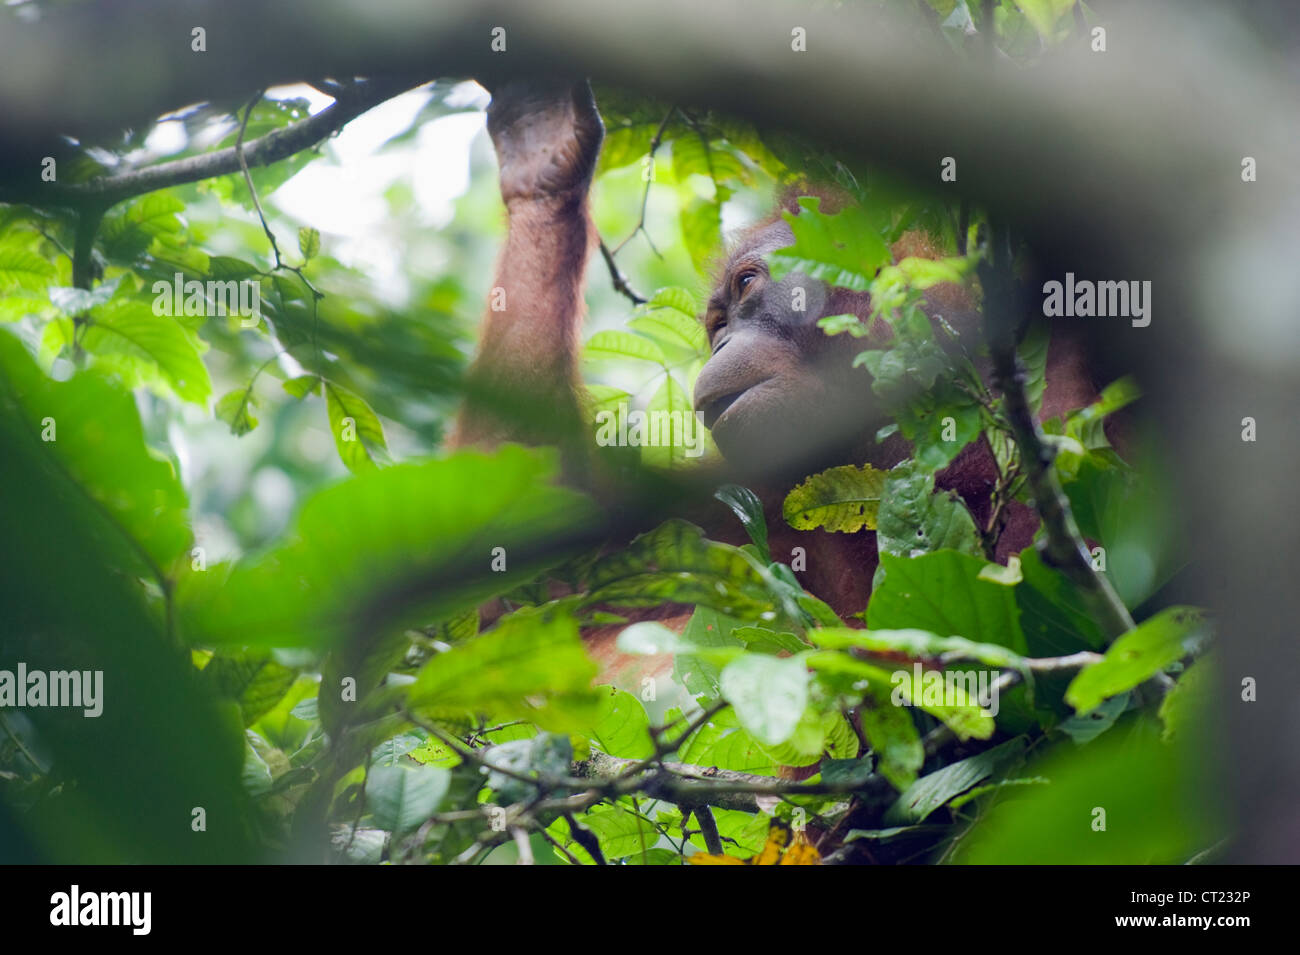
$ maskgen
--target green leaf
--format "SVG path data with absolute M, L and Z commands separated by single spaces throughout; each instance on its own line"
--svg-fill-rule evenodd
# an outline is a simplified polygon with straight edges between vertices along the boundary
M 1035 547 L 1031 545 L 1019 554 L 1022 582 L 1014 589 L 1029 656 L 1061 656 L 1084 649 L 1098 649 L 1106 643 L 1106 636 L 1091 615 L 1088 604 L 1076 585 L 1061 573 L 1044 565 Z
M 820 198 L 803 196 L 798 201 L 803 211 L 798 215 L 783 213 L 794 234 L 794 244 L 768 256 L 774 278 L 778 280 L 791 272 L 798 272 L 831 285 L 864 292 L 876 270 L 890 262 L 889 248 L 866 212 L 860 206 L 850 206 L 837 214 L 829 215 L 820 212 Z
M 630 405 L 632 397 L 630 393 L 623 389 L 605 385 L 595 384 L 590 384 L 585 387 L 590 400 L 588 407 L 593 422 L 599 412 L 606 411 L 617 414 L 620 403 Z
M 597 743 L 603 751 L 611 756 L 638 759 L 653 755 L 654 750 L 649 731 L 649 719 L 644 706 L 635 696 L 614 687 L 600 687 L 601 694 L 598 715 L 587 735 Z
M 1016 5 L 1043 38 L 1049 40 L 1054 37 L 1056 24 L 1068 13 L 1074 5 L 1074 0 L 1016 0 Z
M 632 360 L 649 361 L 662 365 L 666 364 L 666 359 L 660 347 L 653 341 L 645 337 L 621 330 L 607 330 L 596 333 L 588 340 L 584 349 L 584 358 L 588 360 Z
M 124 221 L 138 228 L 145 233 L 152 236 L 165 235 L 182 231 L 184 225 L 176 214 L 185 211 L 185 203 L 176 196 L 166 191 L 159 191 L 147 194 L 131 204 L 123 215 Z
M 372 766 L 367 774 L 365 788 L 366 804 L 377 826 L 398 835 L 414 830 L 436 811 L 450 787 L 451 775 L 447 770 L 429 765 L 408 766 Z
M 1205 615 L 1201 610 L 1183 605 L 1167 608 L 1120 637 L 1112 644 L 1101 661 L 1085 668 L 1076 676 L 1067 689 L 1065 699 L 1080 713 L 1086 713 L 1106 699 L 1136 687 L 1188 653 L 1195 638 L 1201 634 L 1205 624 Z
M 706 606 L 700 606 L 695 609 L 680 639 L 683 645 L 675 649 L 674 679 L 686 688 L 693 697 L 703 697 L 711 701 L 721 698 L 720 679 L 721 670 L 729 660 L 721 660 L 714 654 L 692 652 L 699 648 L 723 652 L 738 653 L 745 644 L 731 633 L 738 624 L 737 620 Z
M 128 382 L 164 386 L 184 401 L 205 405 L 213 389 L 208 372 L 200 356 L 200 341 L 172 317 L 155 315 L 149 305 L 139 300 L 119 299 L 93 309 L 81 343 L 86 352 L 106 359 L 105 364 L 128 373 Z
M 244 727 L 251 727 L 275 706 L 285 695 L 296 680 L 296 671 L 275 661 L 267 649 L 216 653 L 202 671 L 203 680 L 212 687 L 217 696 L 235 701 L 239 705 Z
M 721 693 L 734 707 L 741 724 L 761 743 L 772 745 L 782 743 L 791 737 L 808 704 L 810 675 L 801 657 L 777 658 L 759 654 L 746 654 L 723 668 L 720 680 Z
M 1140 388 L 1131 377 L 1124 377 L 1106 386 L 1095 402 L 1068 415 L 1065 421 L 1065 434 L 1076 439 L 1086 450 L 1095 450 L 1110 447 L 1103 428 L 1104 421 L 1109 415 L 1126 407 L 1141 396 Z
M 875 654 L 902 654 L 915 659 L 933 659 L 946 655 L 977 661 L 992 666 L 1024 671 L 1027 665 L 1024 658 L 1002 646 L 989 643 L 976 643 L 961 637 L 941 637 L 931 632 L 917 629 L 881 630 L 861 630 L 844 627 L 809 630 L 808 637 L 815 645 L 831 649 L 857 648 Z
M 679 749 L 678 756 L 683 762 L 694 765 L 715 766 L 720 768 L 763 775 L 776 775 L 780 764 L 771 756 L 770 751 L 762 746 L 745 730 L 741 727 L 734 711 L 728 708 L 718 713 Z
M 695 198 L 681 208 L 679 218 L 684 244 L 697 271 L 705 273 L 716 256 L 721 244 L 721 210 L 719 201 Z M 720 195 L 725 190 L 719 190 Z
M 322 379 L 325 391 L 329 420 L 340 458 L 350 471 L 355 473 L 375 466 L 372 448 L 387 450 L 382 426 L 376 414 L 360 395 L 334 382 Z
M 979 786 L 953 799 L 948 803 L 951 809 L 956 810 L 968 803 L 990 793 L 1010 787 L 1033 786 L 1050 784 L 1050 780 L 1041 776 L 1024 778 L 1006 779 L 997 782 Z
M 586 655 L 573 614 L 558 606 L 521 609 L 503 618 L 494 628 L 432 658 L 422 666 L 406 698 L 411 711 L 431 716 L 467 711 L 497 719 L 525 719 L 551 730 L 580 732 L 592 723 L 599 698 L 591 686 L 597 667 Z M 579 722 L 571 718 L 578 709 L 583 711 Z M 569 704 L 558 709 L 556 703 Z
M 595 516 L 589 501 L 575 492 L 554 485 L 557 455 L 508 445 L 491 455 L 467 451 L 439 460 L 406 463 L 360 474 L 328 487 L 308 499 L 284 540 L 271 550 L 239 562 L 226 575 L 214 569 L 184 576 L 177 589 L 177 623 L 191 641 L 208 645 L 333 646 L 350 639 L 368 641 L 379 635 L 446 619 L 511 589 L 591 546 L 582 535 Z M 505 570 L 493 570 L 494 552 L 505 560 Z
M 731 629 L 732 635 L 743 643 L 749 651 L 775 655 L 783 653 L 799 653 L 809 649 L 809 645 L 792 632 L 784 631 L 775 631 L 768 628 L 742 626 Z
M 768 545 L 768 535 L 763 506 L 756 494 L 748 488 L 735 484 L 724 484 L 715 491 L 714 497 L 726 505 L 735 513 L 764 560 L 771 562 L 771 557 Z
M 977 755 L 961 760 L 920 778 L 903 792 L 883 817 L 887 823 L 901 824 L 920 822 L 949 800 L 997 772 L 1002 772 L 1022 761 L 1026 750 L 1026 737 L 1017 737 Z
M 595 835 L 599 841 L 602 852 L 608 860 L 620 859 L 639 854 L 644 849 L 652 848 L 659 839 L 659 833 L 650 822 L 638 815 L 619 806 L 600 806 L 576 818 L 580 826 Z M 595 864 L 593 860 L 581 846 L 572 840 L 566 820 L 562 818 L 553 823 L 550 830 L 570 852 L 585 864 Z
M 1050 325 L 1044 318 L 1031 323 L 1018 348 L 1018 353 L 1025 372 L 1025 391 L 1032 411 L 1037 416 L 1041 408 L 1042 400 L 1046 385 L 1045 377 L 1050 340 Z
M 804 710 L 788 740 L 779 744 L 766 744 L 755 741 L 777 765 L 796 767 L 814 765 L 825 755 L 841 759 L 855 758 L 859 753 L 860 749 L 857 733 L 839 711 L 820 713 L 811 707 Z
M 982 553 L 978 533 L 970 512 L 960 498 L 951 492 L 935 493 L 934 473 L 908 461 L 889 471 L 883 488 L 876 526 L 878 547 L 881 552 L 902 557 L 911 557 L 946 549 L 978 556 Z
M 768 571 L 737 547 L 704 539 L 701 529 L 685 521 L 672 520 L 637 538 L 625 550 L 603 557 L 592 570 L 586 604 L 607 603 L 622 607 L 656 606 L 665 602 L 706 605 L 729 615 L 769 621 L 775 619 L 776 586 Z
M 817 324 L 827 335 L 835 335 L 847 332 L 857 338 L 864 337 L 869 334 L 870 326 L 862 321 L 860 317 L 854 313 L 838 314 L 819 318 Z
M 701 448 L 699 442 L 704 438 L 705 430 L 694 418 L 690 396 L 673 375 L 668 374 L 646 405 L 647 420 L 654 420 L 653 416 L 660 412 L 664 426 L 659 429 L 657 442 L 653 444 L 647 442 L 642 448 L 642 458 L 645 464 L 652 467 L 669 468 L 687 461 L 688 448 Z
M 872 630 L 897 630 L 913 628 L 945 636 L 962 636 L 975 642 L 1004 646 L 1024 656 L 1027 644 L 1019 624 L 1019 613 L 1013 589 L 978 577 L 986 562 L 976 557 L 946 550 L 907 559 L 881 553 L 881 565 L 885 570 L 884 580 L 873 593 L 867 612 L 868 627 Z
M 146 445 L 139 413 L 133 396 L 93 372 L 81 372 L 64 382 L 53 382 L 42 373 L 18 341 L 8 334 L 0 334 L 0 405 L 34 435 L 41 437 L 49 467 L 68 475 L 104 515 L 142 551 L 148 561 L 141 571 L 157 568 L 165 573 L 191 543 L 186 495 L 170 462 L 154 454 Z
M 96 306 L 105 304 L 111 300 L 120 283 L 120 278 L 102 283 L 92 290 L 87 290 L 75 287 L 53 286 L 48 289 L 49 301 L 68 317 L 79 316 Z
M 226 423 L 235 436 L 242 436 L 257 427 L 258 420 L 253 414 L 256 399 L 249 388 L 240 388 L 229 392 L 216 402 L 214 411 L 216 418 Z
M 642 313 L 629 322 L 629 327 L 662 343 L 684 350 L 689 353 L 704 355 L 708 350 L 707 335 L 698 318 L 694 299 L 687 290 L 678 288 L 659 289 L 649 301 L 637 309 Z
M 924 747 L 912 717 L 906 708 L 892 705 L 886 694 L 882 700 L 881 694 L 871 693 L 865 698 L 859 713 L 863 733 L 876 758 L 878 772 L 901 792 L 914 782 L 924 761 Z
M 647 312 L 665 309 L 672 310 L 692 320 L 696 327 L 702 331 L 702 327 L 698 321 L 701 308 L 690 290 L 682 287 L 669 286 L 658 289 L 641 308 Z
M 1202 659 L 1195 662 L 1185 670 L 1162 702 L 1159 711 L 1159 716 L 1165 728 L 1162 737 L 1165 741 L 1176 740 L 1204 729 L 1208 721 L 1216 717 L 1212 707 L 1216 696 L 1215 674 L 1212 660 Z
M 1105 550 L 1105 573 L 1128 608 L 1136 607 L 1162 586 L 1187 560 L 1186 549 L 1179 546 L 1181 522 L 1167 489 L 1174 477 L 1164 472 L 1164 464 L 1155 458 L 1144 459 L 1141 475 L 1124 465 L 1109 451 L 1093 451 L 1080 460 L 1076 480 L 1064 486 L 1081 533 L 1087 539 L 1098 542 Z
M 0 245 L 0 291 L 24 290 L 34 292 L 44 291 L 56 278 L 57 274 L 55 267 L 29 245 L 7 237 Z
M 311 394 L 319 394 L 322 379 L 314 375 L 303 375 L 282 382 L 283 389 L 294 398 L 302 399 Z
M 616 126 L 608 129 L 601 148 L 597 176 L 640 160 L 649 155 L 655 133 L 658 128 L 658 123 L 640 123 L 632 125 Z
M 1052 729 L 1066 735 L 1078 745 L 1090 742 L 1109 730 L 1120 716 L 1129 708 L 1132 694 L 1126 692 L 1101 703 L 1086 714 L 1075 714 L 1057 723 Z
M 314 228 L 303 226 L 298 230 L 298 246 L 305 263 L 315 257 L 320 252 L 320 232 Z
M 1224 838 L 1228 833 L 1214 803 L 1218 788 L 1204 770 L 1205 751 L 1161 743 L 1151 723 L 1141 723 L 1124 733 L 1114 732 L 1084 747 L 1066 746 L 1033 766 L 1034 773 L 1051 780 L 1049 785 L 1035 786 L 982 812 L 981 817 L 953 852 L 952 861 L 967 864 L 1175 864 L 1184 862 L 1195 852 Z
M 888 474 L 867 465 L 860 466 L 847 465 L 833 468 L 812 476 L 789 492 L 783 502 L 783 515 L 790 526 L 799 530 L 810 530 L 820 527 L 827 530 L 851 533 L 876 527 L 877 514 Z
M 425 741 L 419 737 L 412 734 L 403 733 L 384 741 L 373 749 L 370 756 L 372 765 L 381 766 L 395 766 L 404 765 L 402 758 L 423 745 Z

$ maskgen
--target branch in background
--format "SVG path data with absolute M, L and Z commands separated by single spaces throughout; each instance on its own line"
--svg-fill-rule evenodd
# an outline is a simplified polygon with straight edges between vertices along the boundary
M 284 269 L 295 273 L 314 297 L 313 312 L 315 308 L 315 303 L 325 296 L 307 279 L 301 267 L 288 266 L 283 261 L 277 240 L 267 220 L 249 170 L 246 153 L 243 142 L 252 110 L 265 94 L 263 89 L 246 105 L 234 148 L 241 173 L 244 180 L 263 230 L 269 241 L 273 252 L 276 270 Z
M 1079 590 L 1092 615 L 1111 641 L 1135 627 L 1135 622 L 1109 581 L 1093 568 L 1091 558 L 1053 466 L 1055 450 L 1043 440 L 1043 434 L 1027 399 L 1024 371 L 1019 362 L 1016 349 L 1024 324 L 1010 264 L 1011 256 L 1006 228 L 1001 225 L 991 230 L 990 261 L 979 268 L 985 294 L 985 333 L 991 357 L 994 383 L 1003 396 L 1004 409 L 1018 447 L 1026 481 L 1045 534 L 1036 547 L 1044 563 L 1062 572 Z M 1159 674 L 1139 687 L 1145 703 L 1157 702 L 1167 690 L 1171 681 Z
M 724 855 L 724 850 L 716 821 L 711 810 L 707 805 L 692 807 L 691 811 L 699 823 L 701 833 L 704 839 L 707 851 L 713 855 Z
M 674 105 L 668 110 L 652 138 L 647 155 L 648 166 L 645 172 L 646 182 L 643 192 L 638 221 L 633 231 L 611 251 L 610 260 L 639 233 L 644 234 L 648 245 L 657 257 L 663 258 L 644 228 L 650 190 L 654 180 L 654 160 L 656 153 L 662 142 L 663 135 L 676 109 Z
M 599 250 L 609 271 L 614 289 L 628 298 L 635 305 L 643 304 L 648 300 L 633 289 L 629 283 L 629 281 L 616 264 L 614 256 L 602 238 L 599 243 Z
M 73 266 L 72 277 L 74 286 L 88 291 L 95 276 L 92 259 L 94 240 L 98 228 L 109 205 L 101 202 L 88 202 L 80 208 L 77 219 L 72 262 Z
M 164 188 L 242 171 L 245 166 L 266 166 L 314 146 L 369 109 L 401 93 L 424 84 L 425 80 L 384 78 L 368 81 L 349 88 L 331 105 L 312 117 L 271 132 L 250 142 L 211 152 L 73 184 L 46 183 L 21 185 L 0 182 L 0 202 L 19 202 L 42 208 L 100 209 L 100 214 L 118 202 Z
M 1011 426 L 1034 505 L 1043 524 L 1044 536 L 1037 547 L 1045 563 L 1061 571 L 1082 591 L 1096 619 L 1112 640 L 1134 627 L 1134 621 L 1108 581 L 1093 570 L 1091 558 L 1071 512 L 1070 505 L 1053 468 L 1054 450 L 1046 443 L 1028 400 L 1023 369 L 1019 363 L 1016 348 L 1022 326 L 1006 245 L 1004 227 L 997 228 L 991 247 L 992 264 L 981 266 L 981 280 L 986 291 L 985 332 L 992 362 L 994 383 L 1003 396 L 1005 414 Z
M 593 786 L 613 790 L 612 795 L 642 792 L 651 797 L 694 808 L 711 807 L 754 813 L 760 811 L 758 796 L 775 796 L 856 794 L 869 796 L 881 796 L 892 791 L 890 784 L 881 776 L 873 775 L 864 783 L 809 783 L 783 780 L 769 776 L 670 762 L 640 769 L 644 762 L 596 753 L 592 758 L 575 766 L 575 774 L 590 776 Z

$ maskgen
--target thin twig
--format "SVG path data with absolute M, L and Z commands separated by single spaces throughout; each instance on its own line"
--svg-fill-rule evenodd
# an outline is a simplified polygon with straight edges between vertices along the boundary
M 633 289 L 624 273 L 619 269 L 612 253 L 602 237 L 599 242 L 599 250 L 610 274 L 614 290 L 630 299 L 635 306 L 643 304 L 649 300 Z
M 669 122 L 678 108 L 674 104 L 668 110 L 652 138 L 647 158 L 648 164 L 645 189 L 644 187 L 638 221 L 633 231 L 610 252 L 612 258 L 639 233 L 644 234 L 648 245 L 657 257 L 663 258 L 644 228 L 651 185 L 653 184 L 654 159 L 657 151 L 661 144 L 663 135 Z
M 268 222 L 251 176 L 244 152 L 243 141 L 253 107 L 262 99 L 266 90 L 261 90 L 247 103 L 234 147 L 241 171 L 262 227 L 272 247 L 276 270 L 286 270 L 295 273 L 317 301 L 324 295 L 315 288 L 305 275 L 302 268 L 288 265 L 283 261 L 277 240 Z

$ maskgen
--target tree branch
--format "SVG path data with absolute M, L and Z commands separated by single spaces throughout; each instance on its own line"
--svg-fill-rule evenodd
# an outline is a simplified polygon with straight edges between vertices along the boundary
M 47 183 L 19 185 L 0 181 L 0 202 L 19 202 L 43 208 L 101 209 L 100 215 L 117 202 L 160 189 L 242 171 L 245 166 L 265 166 L 289 157 L 320 142 L 366 111 L 400 93 L 424 84 L 427 80 L 385 78 L 368 81 L 351 88 L 332 104 L 314 116 L 266 134 L 246 144 L 240 144 L 200 155 L 166 162 L 74 184 Z

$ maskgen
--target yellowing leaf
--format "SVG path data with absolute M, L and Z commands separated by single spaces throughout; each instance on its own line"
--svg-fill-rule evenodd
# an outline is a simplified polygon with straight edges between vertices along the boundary
M 821 865 L 820 855 L 801 832 L 795 832 L 782 820 L 774 818 L 771 822 L 767 840 L 762 850 L 756 855 L 748 859 L 740 859 L 733 856 L 698 853 L 689 857 L 690 864 L 699 865 Z
M 829 531 L 856 532 L 864 528 L 874 530 L 887 474 L 868 465 L 860 467 L 848 465 L 832 468 L 810 477 L 787 495 L 783 505 L 783 515 L 790 526 L 799 530 L 809 530 L 821 527 Z

